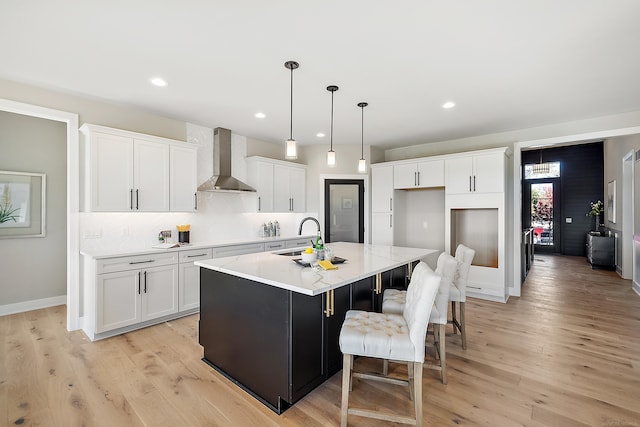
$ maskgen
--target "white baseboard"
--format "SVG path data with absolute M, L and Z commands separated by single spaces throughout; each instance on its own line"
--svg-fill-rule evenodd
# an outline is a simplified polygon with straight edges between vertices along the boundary
M 8 315 L 18 313 L 60 305 L 65 305 L 67 301 L 66 295 L 61 295 L 59 296 L 46 298 L 4 305 L 0 305 L 0 316 Z

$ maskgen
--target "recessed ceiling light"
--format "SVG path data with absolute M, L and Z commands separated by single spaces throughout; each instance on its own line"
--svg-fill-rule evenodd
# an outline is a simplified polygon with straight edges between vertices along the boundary
M 442 106 L 442 108 L 446 109 L 450 109 L 455 107 L 455 102 L 448 101 L 450 102 L 445 102 Z
M 155 78 L 151 78 L 150 81 L 154 86 L 161 87 L 165 87 L 167 86 L 167 82 L 163 79 L 159 77 L 153 77 Z
M 255 114 L 255 117 L 261 119 L 266 117 L 265 113 L 259 112 Z
M 321 138 L 325 137 L 325 134 L 321 132 L 320 132 L 315 135 L 319 138 Z

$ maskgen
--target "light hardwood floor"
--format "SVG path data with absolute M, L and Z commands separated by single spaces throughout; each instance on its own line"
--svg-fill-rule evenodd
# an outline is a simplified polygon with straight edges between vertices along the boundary
M 424 370 L 424 424 L 435 426 L 640 426 L 640 297 L 631 290 L 630 281 L 621 280 L 613 271 L 591 270 L 583 257 L 538 256 L 523 288 L 523 296 L 502 304 L 470 299 L 467 304 L 468 350 L 461 349 L 459 336 L 447 335 L 448 385 L 442 385 L 437 371 Z M 227 426 L 320 426 L 339 425 L 341 372 L 333 377 L 279 417 L 200 361 L 203 351 L 197 343 L 198 316 L 195 315 L 91 344 L 81 332 L 65 332 L 65 306 L 0 317 L 0 426 Z M 355 380 L 352 398 L 359 405 L 411 412 L 412 405 L 402 387 Z M 350 416 L 349 426 L 370 426 L 389 424 Z M 360 359 L 356 361 L 356 369 L 380 370 L 382 364 Z M 404 366 L 394 366 L 397 374 L 406 373 Z

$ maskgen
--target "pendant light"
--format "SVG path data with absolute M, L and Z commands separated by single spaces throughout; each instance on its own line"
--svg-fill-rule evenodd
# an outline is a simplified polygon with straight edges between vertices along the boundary
M 539 150 L 540 156 L 540 163 L 536 164 L 533 165 L 532 172 L 535 174 L 549 174 L 550 170 L 550 166 L 549 163 L 543 163 L 542 154 L 542 150 Z
M 336 167 L 336 160 L 335 153 L 333 149 L 332 139 L 333 137 L 333 122 L 334 112 L 333 114 L 334 108 L 334 92 L 338 90 L 338 86 L 330 85 L 326 89 L 331 92 L 331 114 L 330 137 L 330 149 L 327 154 L 327 163 L 328 167 Z
M 362 173 L 366 173 L 367 169 L 366 168 L 366 162 L 364 158 L 363 149 L 364 145 L 363 140 L 364 142 L 364 107 L 368 106 L 368 102 L 361 102 L 356 105 L 361 108 L 361 145 L 361 157 L 358 164 L 358 172 Z
M 292 133 L 293 123 L 293 70 L 299 68 L 299 63 L 294 61 L 288 61 L 284 64 L 287 69 L 291 70 L 290 85 L 290 136 L 286 143 L 286 148 L 285 159 L 297 159 L 297 148 L 296 141 L 293 137 Z

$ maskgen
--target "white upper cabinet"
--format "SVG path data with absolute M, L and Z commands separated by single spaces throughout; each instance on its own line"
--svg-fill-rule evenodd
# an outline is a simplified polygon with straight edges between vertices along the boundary
M 305 212 L 306 206 L 306 166 L 298 164 L 260 157 L 249 157 L 248 162 L 248 183 L 257 189 L 257 212 Z
M 371 168 L 372 180 L 372 212 L 391 212 L 393 208 L 394 176 L 394 166 L 377 166 Z
M 134 203 L 133 210 L 138 211 L 144 211 L 161 212 L 169 210 L 169 160 L 170 152 L 169 145 L 137 139 L 134 139 L 133 147 L 134 171 Z
M 186 144 L 170 144 L 170 177 L 169 181 L 170 187 L 170 192 L 169 196 L 170 204 L 170 210 L 176 212 L 192 212 L 197 210 L 197 169 L 193 166 L 197 164 L 197 149 L 191 147 Z
M 398 164 L 394 166 L 393 187 L 397 189 L 440 187 L 444 186 L 444 160 L 436 160 L 432 161 L 422 161 L 415 163 Z
M 193 211 L 195 204 L 196 171 L 197 149 L 183 142 L 95 125 L 84 124 L 81 128 L 82 142 L 81 146 L 83 175 L 81 183 L 82 207 L 84 211 L 103 212 L 144 212 Z M 178 148 L 172 149 L 173 144 Z
M 446 193 L 451 194 L 492 193 L 500 193 L 504 192 L 505 184 L 505 157 L 504 152 L 497 152 L 493 153 L 481 154 L 471 156 L 450 158 L 445 160 L 445 183 Z

